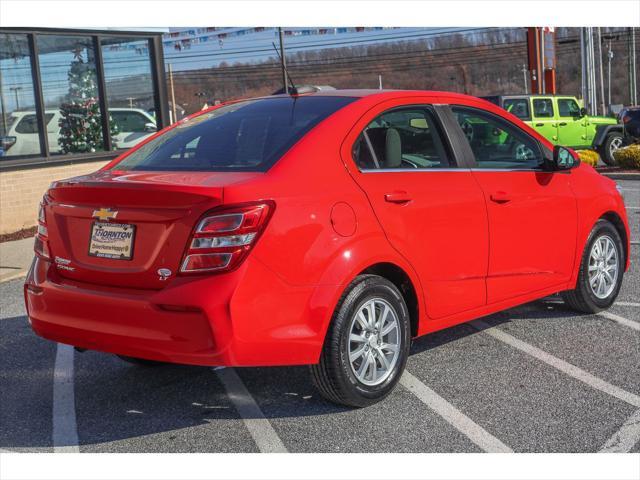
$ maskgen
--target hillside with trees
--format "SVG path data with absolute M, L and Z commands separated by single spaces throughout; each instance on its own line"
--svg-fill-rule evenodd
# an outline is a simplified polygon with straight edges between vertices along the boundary
M 478 96 L 524 92 L 524 69 L 527 63 L 526 32 L 525 28 L 505 28 L 470 34 L 461 33 L 444 35 L 421 40 L 382 43 L 286 53 L 289 73 L 295 84 L 328 85 L 338 88 L 378 88 L 380 75 L 384 89 L 421 89 L 454 91 Z M 274 50 L 274 56 L 261 62 L 231 64 L 223 62 L 214 67 L 174 73 L 176 102 L 190 112 L 198 110 L 203 103 L 269 94 L 283 86 L 279 60 Z M 581 96 L 579 28 L 559 28 L 557 32 L 556 43 L 558 92 Z M 603 29 L 603 51 L 605 90 L 607 74 L 607 49 L 610 43 L 614 56 L 612 63 L 612 103 L 628 103 L 627 32 L 623 30 Z M 640 45 L 640 33 L 635 41 Z

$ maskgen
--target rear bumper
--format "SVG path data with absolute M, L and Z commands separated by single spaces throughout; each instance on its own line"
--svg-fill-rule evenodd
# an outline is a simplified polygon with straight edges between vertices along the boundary
M 34 331 L 44 338 L 82 348 L 154 360 L 197 365 L 256 366 L 308 364 L 318 362 L 330 309 L 311 306 L 331 302 L 337 287 L 296 287 L 286 284 L 259 262 L 250 258 L 236 271 L 222 275 L 174 278 L 164 289 L 157 291 L 114 288 L 70 281 L 60 277 L 52 264 L 36 257 L 25 282 L 25 299 L 30 322 Z

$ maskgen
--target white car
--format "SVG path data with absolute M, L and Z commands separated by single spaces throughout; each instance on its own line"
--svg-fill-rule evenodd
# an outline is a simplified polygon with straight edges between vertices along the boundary
M 0 150 L 0 156 L 16 156 L 40 153 L 38 130 L 36 115 L 34 111 L 15 111 L 10 114 L 9 121 L 9 126 L 6 136 L 1 137 L 2 144 Z M 142 109 L 128 108 L 110 108 L 109 112 L 118 127 L 119 133 L 113 137 L 114 148 L 121 149 L 129 149 L 145 138 L 155 133 L 157 129 L 155 119 L 148 113 Z M 58 143 L 60 132 L 59 122 L 61 118 L 60 110 L 45 110 L 45 118 L 49 148 L 52 154 L 61 153 L 61 149 Z

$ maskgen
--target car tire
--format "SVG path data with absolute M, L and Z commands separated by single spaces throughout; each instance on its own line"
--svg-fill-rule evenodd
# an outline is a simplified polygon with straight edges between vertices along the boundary
M 621 237 L 614 225 L 609 221 L 601 219 L 595 225 L 588 239 L 582 256 L 576 288 L 572 290 L 566 291 L 561 294 L 566 304 L 575 311 L 591 314 L 596 313 L 609 307 L 613 304 L 619 292 L 624 274 L 625 254 Z M 606 280 L 603 280 L 605 286 L 599 293 L 600 281 L 593 278 L 599 275 L 608 278 L 600 271 L 606 269 L 607 263 L 613 266 L 614 262 L 605 260 L 605 264 L 599 263 L 603 260 L 597 260 L 599 254 L 593 250 L 597 248 L 604 250 L 610 248 L 615 249 L 615 276 L 611 285 L 607 285 Z M 609 270 L 609 280 L 612 271 Z M 595 280 L 595 287 L 591 285 Z M 607 255 L 606 251 L 603 255 Z
M 603 145 L 600 152 L 599 151 L 601 157 L 605 164 L 609 166 L 613 166 L 617 164 L 613 152 L 622 146 L 623 137 L 622 133 L 618 132 L 610 132 L 607 136 Z
M 122 360 L 137 366 L 150 367 L 157 367 L 167 365 L 170 363 L 158 361 L 139 358 L 122 355 L 116 355 Z
M 319 363 L 310 367 L 313 382 L 323 397 L 335 403 L 353 407 L 365 407 L 384 399 L 393 389 L 403 373 L 409 353 L 411 339 L 410 318 L 404 298 L 396 286 L 385 278 L 375 275 L 360 275 L 347 287 L 339 300 L 331 321 L 325 340 Z

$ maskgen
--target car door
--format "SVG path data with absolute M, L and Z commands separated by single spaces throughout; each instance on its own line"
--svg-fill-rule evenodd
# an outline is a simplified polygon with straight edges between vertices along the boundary
M 587 142 L 587 134 L 585 122 L 581 114 L 581 110 L 577 102 L 571 97 L 565 98 L 557 98 L 558 124 L 558 144 L 573 147 L 584 146 Z
M 560 288 L 568 281 L 572 273 L 575 251 L 577 223 L 577 211 L 576 200 L 570 188 L 570 171 L 556 172 L 544 170 L 544 147 L 529 133 L 502 117 L 497 111 L 492 113 L 477 106 L 453 105 L 451 110 L 460 126 L 470 122 L 478 126 L 478 133 L 467 146 L 475 166 L 471 171 L 484 193 L 488 215 L 490 247 L 487 280 L 487 300 L 490 304 L 556 286 Z M 462 127 L 458 135 L 468 139 Z M 492 138 L 501 138 L 497 144 Z
M 413 267 L 418 275 L 425 295 L 427 316 L 434 320 L 484 305 L 486 301 L 485 279 L 488 254 L 487 216 L 482 192 L 469 169 L 457 168 L 453 151 L 435 109 L 427 105 L 412 105 L 395 108 L 380 106 L 363 118 L 348 137 L 343 150 L 343 156 L 352 157 L 345 160 L 351 167 L 354 178 L 366 194 L 390 243 Z
M 556 113 L 552 97 L 532 97 L 532 109 L 533 113 L 532 124 L 535 130 L 548 140 L 555 145 L 558 143 L 558 123 L 556 117 Z

